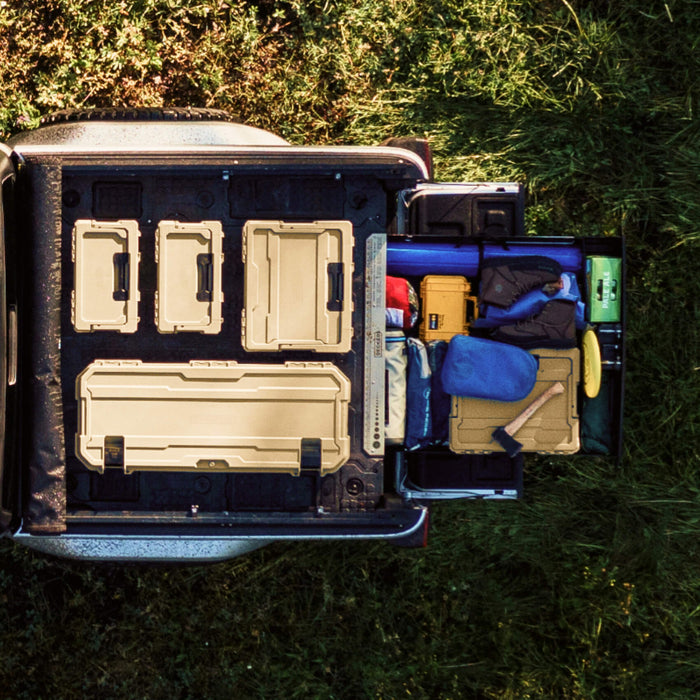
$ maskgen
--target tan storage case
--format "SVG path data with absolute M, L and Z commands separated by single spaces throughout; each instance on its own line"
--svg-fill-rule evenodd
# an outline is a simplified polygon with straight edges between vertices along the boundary
M 234 362 L 193 361 L 189 363 L 151 364 L 138 361 L 95 361 L 76 380 L 79 415 L 76 454 L 89 469 L 103 473 L 105 467 L 120 467 L 127 473 L 138 471 L 228 471 L 301 473 L 304 454 L 313 454 L 316 468 L 322 475 L 336 471 L 349 458 L 348 413 L 350 382 L 342 372 L 330 363 L 287 363 L 283 365 L 240 365 Z
M 442 340 L 449 341 L 455 334 L 468 334 L 470 319 L 476 315 L 476 299 L 470 296 L 471 288 L 470 284 L 464 276 L 429 275 L 423 278 L 420 289 L 423 319 L 419 328 L 419 338 L 425 342 L 436 340 Z
M 160 333 L 171 333 L 187 331 L 209 334 L 219 333 L 222 325 L 222 294 L 223 234 L 221 221 L 205 221 L 197 223 L 183 223 L 175 221 L 161 221 L 156 232 L 155 259 L 158 266 L 158 287 L 155 299 L 155 321 Z
M 490 437 L 497 427 L 506 425 L 555 382 L 560 381 L 565 387 L 565 392 L 552 398 L 534 413 L 513 437 L 523 445 L 522 451 L 549 454 L 572 454 L 579 450 L 579 422 L 577 406 L 577 392 L 580 374 L 580 351 L 576 348 L 566 350 L 534 349 L 529 352 L 539 357 L 539 368 L 534 388 L 526 398 L 517 402 L 505 402 L 453 397 L 450 421 L 450 448 L 457 453 L 479 453 L 500 452 L 504 450 Z
M 138 325 L 138 304 L 139 300 L 138 281 L 139 254 L 138 249 L 140 232 L 136 221 L 124 220 L 109 222 L 90 220 L 77 220 L 74 225 L 72 240 L 72 259 L 74 266 L 74 286 L 71 299 L 71 311 L 73 327 L 78 332 L 88 332 L 102 330 L 111 330 L 123 333 L 134 333 Z
M 311 350 L 321 352 L 348 352 L 351 346 L 352 334 L 352 307 L 353 241 L 352 224 L 348 221 L 320 221 L 308 223 L 293 223 L 274 221 L 247 221 L 243 231 L 243 259 L 245 267 L 245 297 L 242 315 L 242 344 L 247 351 Z

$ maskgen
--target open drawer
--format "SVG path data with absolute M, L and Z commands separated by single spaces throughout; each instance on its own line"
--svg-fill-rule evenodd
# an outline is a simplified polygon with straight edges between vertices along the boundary
M 73 228 L 72 259 L 74 266 L 74 286 L 71 299 L 71 312 L 73 327 L 78 332 L 88 332 L 100 330 L 112 330 L 124 333 L 133 333 L 137 330 L 139 293 L 138 289 L 139 239 L 140 234 L 137 221 L 123 220 L 108 222 L 89 220 L 77 220 Z
M 349 457 L 348 412 L 350 381 L 338 368 L 329 363 L 288 363 L 281 365 L 238 364 L 234 362 L 147 363 L 127 360 L 98 360 L 86 368 L 76 380 L 76 396 L 80 404 L 76 454 L 89 469 L 101 472 L 107 467 L 122 468 L 126 473 L 143 470 L 166 471 L 217 471 L 282 472 L 297 475 L 307 469 L 323 475 L 333 472 L 343 465 Z
M 273 221 L 247 221 L 243 231 L 243 260 L 245 267 L 245 299 L 242 314 L 242 344 L 247 351 L 308 350 L 326 352 L 348 352 L 351 346 L 352 334 L 352 264 L 353 241 L 352 224 L 348 221 L 324 221 L 297 223 Z

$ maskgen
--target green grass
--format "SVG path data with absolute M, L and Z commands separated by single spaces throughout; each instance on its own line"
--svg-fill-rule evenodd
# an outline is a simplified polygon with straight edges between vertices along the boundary
M 56 109 L 130 104 L 208 106 L 229 109 L 251 124 L 274 130 L 295 143 L 377 143 L 391 135 L 424 134 L 433 144 L 438 180 L 509 179 L 527 184 L 529 231 L 536 234 L 626 235 L 628 243 L 628 356 L 625 454 L 620 467 L 604 459 L 543 459 L 528 461 L 525 498 L 519 503 L 451 503 L 434 507 L 429 549 L 403 552 L 380 544 L 278 544 L 229 563 L 182 569 L 80 565 L 48 559 L 0 541 L 0 698 L 97 697 L 152 698 L 700 698 L 700 311 L 700 129 L 699 125 L 700 3 L 695 0 L 630 0 L 624 3 L 575 0 L 347 0 L 278 1 L 142 0 L 136 2 L 8 0 L 0 4 L 0 136 L 5 139 Z

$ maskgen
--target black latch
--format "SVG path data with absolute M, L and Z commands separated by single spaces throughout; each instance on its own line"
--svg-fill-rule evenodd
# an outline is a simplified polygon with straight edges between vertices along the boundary
M 307 474 L 319 474 L 322 464 L 322 447 L 320 438 L 302 438 L 301 443 L 301 459 L 300 466 L 302 475 Z
M 124 467 L 124 436 L 105 436 L 104 441 L 104 467 Z

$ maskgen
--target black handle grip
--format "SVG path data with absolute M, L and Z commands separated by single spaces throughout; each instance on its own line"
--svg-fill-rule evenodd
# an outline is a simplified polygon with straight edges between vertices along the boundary
M 327 310 L 339 312 L 343 310 L 344 294 L 344 263 L 329 263 L 327 268 L 329 284 L 329 298 L 327 304 Z
M 113 257 L 114 273 L 114 284 L 113 299 L 116 301 L 127 301 L 129 298 L 130 266 L 129 253 L 115 253 Z
M 196 297 L 198 301 L 212 301 L 213 291 L 213 262 L 211 254 L 199 254 L 197 257 L 197 267 L 198 287 Z

